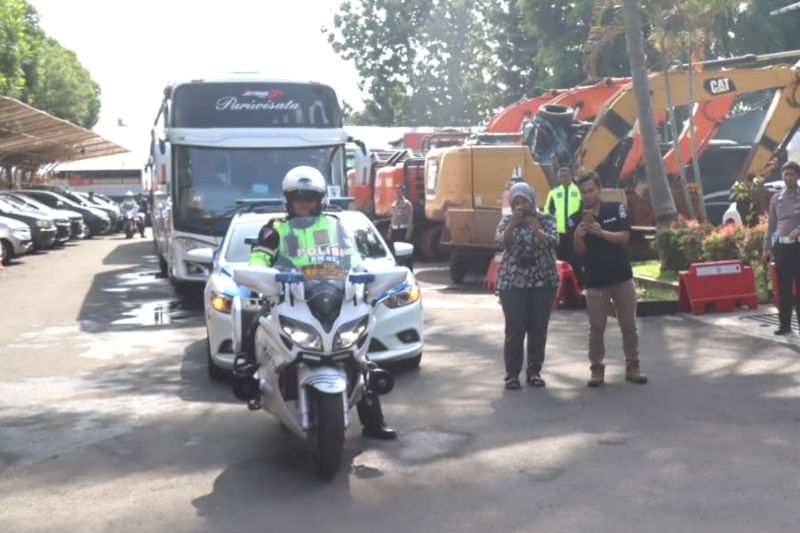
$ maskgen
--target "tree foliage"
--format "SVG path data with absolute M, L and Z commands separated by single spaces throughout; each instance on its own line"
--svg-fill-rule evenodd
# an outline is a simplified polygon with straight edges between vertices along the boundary
M 483 122 L 500 108 L 526 96 L 532 96 L 537 88 L 568 88 L 593 77 L 630 76 L 618 0 L 484 0 L 476 3 L 465 0 L 344 0 L 330 28 L 324 29 L 334 50 L 358 68 L 361 89 L 369 96 L 364 109 L 350 114 L 350 122 L 379 125 L 463 125 Z M 769 16 L 771 10 L 786 6 L 786 0 L 648 0 L 639 4 L 644 8 L 643 30 L 645 38 L 658 31 L 670 31 L 676 36 L 688 28 L 701 31 L 702 48 L 695 51 L 694 59 L 800 49 L 800 32 L 796 32 L 797 16 Z M 658 45 L 670 40 L 648 39 L 646 53 L 649 70 L 661 70 L 663 60 L 689 62 L 690 54 L 686 39 L 677 38 L 677 46 L 663 56 Z M 586 42 L 600 45 L 591 50 L 591 61 L 584 65 Z M 671 18 L 667 22 L 652 18 L 666 15 Z
M 100 108 L 100 88 L 80 62 L 75 54 L 47 36 L 39 25 L 38 14 L 34 8 L 24 0 L 0 0 L 0 94 L 13 97 L 58 117 L 90 129 L 98 121 Z
M 476 3 L 465 0 L 362 0 L 342 3 L 331 27 L 324 29 L 334 50 L 347 60 L 353 61 L 360 76 L 360 88 L 369 95 L 365 109 L 350 115 L 350 122 L 380 125 L 473 125 L 486 119 L 496 110 L 532 92 L 538 81 L 534 61 L 536 41 L 522 26 L 520 13 L 515 0 L 491 0 Z

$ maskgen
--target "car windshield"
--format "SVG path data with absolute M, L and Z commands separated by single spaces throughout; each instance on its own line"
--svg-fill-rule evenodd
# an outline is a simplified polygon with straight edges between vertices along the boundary
M 19 211 L 19 210 L 15 205 L 10 203 L 6 201 L 2 198 L 0 198 L 0 210 L 2 210 L 6 212 L 10 212 Z
M 17 198 L 9 195 L 3 195 L 2 200 L 9 204 L 10 204 L 20 210 L 27 211 L 33 211 L 33 208 Z
M 299 148 L 243 149 L 176 146 L 176 173 L 177 187 L 174 208 L 176 229 L 224 235 L 237 200 L 267 198 L 279 199 L 281 195 L 281 183 L 287 172 L 296 166 L 307 165 L 319 169 L 331 185 L 342 184 L 344 177 L 344 151 L 342 146 L 330 146 Z
M 368 258 L 383 258 L 388 256 L 389 252 L 373 224 L 365 216 L 340 214 L 340 219 L 346 231 L 351 237 L 361 257 Z M 225 254 L 226 262 L 248 263 L 251 245 L 245 243 L 245 239 L 257 237 L 261 228 L 267 221 L 244 220 L 237 224 L 231 229 L 232 233 Z
M 38 210 L 43 211 L 49 211 L 50 209 L 49 207 L 35 199 L 22 195 L 18 196 L 14 195 L 14 199 L 15 198 L 24 203 Z
M 26 190 L 25 194 L 29 194 L 35 198 L 38 199 L 44 203 L 48 202 L 55 207 L 58 201 L 60 201 L 67 206 L 77 207 L 81 207 L 80 204 L 65 196 L 47 191 L 35 191 L 27 192 Z

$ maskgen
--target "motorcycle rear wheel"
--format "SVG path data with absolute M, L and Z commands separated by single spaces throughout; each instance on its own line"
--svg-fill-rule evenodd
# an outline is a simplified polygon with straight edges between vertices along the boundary
M 328 394 L 312 389 L 310 398 L 313 411 L 313 425 L 309 432 L 309 439 L 313 455 L 315 472 L 321 479 L 332 479 L 340 468 L 345 436 L 343 403 L 342 394 Z

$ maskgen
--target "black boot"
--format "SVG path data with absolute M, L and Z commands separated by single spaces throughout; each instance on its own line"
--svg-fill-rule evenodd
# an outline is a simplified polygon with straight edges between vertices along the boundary
M 380 403 L 379 396 L 369 391 L 366 391 L 357 405 L 357 409 L 360 421 L 363 427 L 362 434 L 365 437 L 374 438 L 382 440 L 392 440 L 397 438 L 396 432 L 385 424 Z
M 259 399 L 260 393 L 258 380 L 253 376 L 257 370 L 257 364 L 248 361 L 246 356 L 241 355 L 236 357 L 234 364 L 232 375 L 232 385 L 234 396 L 241 401 L 247 402 L 249 404 Z

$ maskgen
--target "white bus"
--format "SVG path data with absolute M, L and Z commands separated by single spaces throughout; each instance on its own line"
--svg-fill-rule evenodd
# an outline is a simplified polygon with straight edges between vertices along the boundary
M 342 116 L 335 90 L 324 84 L 237 76 L 223 78 L 194 80 L 171 84 L 165 88 L 164 97 L 152 130 L 151 153 L 145 187 L 151 191 L 153 232 L 162 272 L 180 289 L 193 282 L 206 281 L 207 266 L 190 261 L 187 252 L 198 247 L 218 247 L 237 208 L 237 200 L 246 199 L 281 198 L 281 181 L 287 171 L 298 165 L 310 165 L 320 170 L 329 180 L 329 192 L 333 196 L 346 192 L 346 145 L 350 139 L 343 128 Z M 356 157 L 358 166 L 368 165 L 368 157 Z M 358 156 L 366 156 L 366 149 L 360 144 Z

